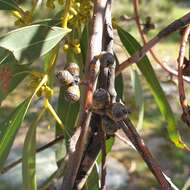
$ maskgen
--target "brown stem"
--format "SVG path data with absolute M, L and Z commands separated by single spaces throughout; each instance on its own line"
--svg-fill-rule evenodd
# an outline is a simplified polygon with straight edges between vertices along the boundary
M 139 11 L 139 0 L 133 0 L 133 5 L 134 9 L 135 19 L 137 26 L 138 29 L 142 40 L 144 45 L 146 44 L 148 40 L 147 41 L 147 37 L 143 31 L 141 26 L 142 26 L 140 22 Z M 178 74 L 177 71 L 174 70 L 170 68 L 162 63 L 154 52 L 153 48 L 152 47 L 149 51 L 154 60 L 160 65 L 162 69 L 169 73 L 172 76 L 176 76 L 177 78 Z M 190 80 L 186 80 L 186 78 L 183 79 L 187 81 L 188 82 L 190 82 Z
M 58 136 L 58 137 L 47 144 L 37 149 L 36 148 L 36 153 L 38 153 L 54 145 L 60 141 L 64 139 L 64 135 L 60 135 L 62 136 Z M 15 161 L 6 166 L 2 169 L 1 174 L 3 174 L 7 172 L 11 169 L 17 165 L 22 162 L 22 158 L 20 158 Z
M 74 190 L 81 190 L 85 184 L 88 177 L 92 170 L 99 152 L 100 152 L 101 146 L 101 141 L 99 136 L 97 132 L 97 129 L 100 127 L 101 119 L 99 115 L 93 114 L 91 120 L 91 122 L 90 126 L 92 129 L 92 134 L 91 138 L 87 147 L 83 158 L 80 165 L 75 182 L 74 186 Z
M 183 69 L 184 63 L 185 51 L 189 36 L 190 32 L 190 25 L 188 25 L 183 34 L 180 47 L 178 61 L 178 87 L 179 95 L 181 106 L 183 110 L 184 119 L 188 126 L 190 127 L 190 119 L 189 108 L 185 94 L 185 92 L 183 80 Z
M 105 183 L 107 170 L 106 165 L 106 159 L 107 155 L 106 150 L 106 136 L 103 130 L 101 129 L 103 128 L 100 128 L 99 133 L 101 141 L 102 158 L 101 163 L 101 186 L 100 190 L 106 190 L 106 189 Z
M 94 90 L 96 89 L 97 79 L 98 74 L 100 65 L 99 60 L 95 59 L 101 53 L 102 49 L 102 45 L 100 42 L 102 41 L 103 29 L 105 17 L 105 9 L 107 4 L 107 0 L 94 0 L 94 9 L 92 21 L 92 27 L 89 36 L 89 42 L 88 46 L 87 59 L 85 73 L 85 77 L 89 82 L 89 83 L 85 88 L 84 99 L 85 99 L 82 105 L 79 121 L 77 125 L 77 126 L 81 128 L 81 132 L 78 140 L 77 143 L 75 151 L 70 153 L 69 155 L 69 159 L 65 173 L 61 189 L 64 190 L 72 190 L 73 188 L 77 173 L 86 147 L 88 134 L 88 130 L 91 117 L 91 112 L 90 114 L 89 109 L 92 103 L 92 98 Z
M 169 182 L 164 175 L 161 168 L 154 158 L 153 157 L 148 148 L 145 144 L 143 140 L 139 135 L 132 123 L 127 117 L 124 121 L 119 122 L 121 127 L 126 135 L 135 147 L 142 157 L 151 171 L 158 181 L 159 182 L 162 189 L 163 190 L 172 190 L 172 188 Z
M 120 74 L 122 70 L 129 66 L 133 63 L 137 62 L 143 58 L 148 51 L 150 51 L 150 49 L 162 39 L 164 38 L 173 32 L 187 25 L 190 21 L 190 12 L 188 13 L 182 17 L 176 20 L 170 24 L 162 30 L 152 39 L 148 42 L 141 48 L 129 58 L 118 66 L 116 69 L 116 75 Z M 187 79 L 186 77 L 183 78 Z

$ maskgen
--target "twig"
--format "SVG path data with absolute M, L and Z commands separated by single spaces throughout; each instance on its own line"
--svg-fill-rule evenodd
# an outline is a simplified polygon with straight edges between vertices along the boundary
M 78 171 L 73 190 L 81 190 L 85 184 L 89 175 L 90 175 L 91 171 L 92 170 L 99 152 L 100 152 L 101 146 L 101 141 L 96 129 L 100 127 L 101 119 L 99 115 L 93 114 L 91 120 L 90 127 L 93 129 L 91 138 L 87 147 L 82 161 L 81 162 L 80 167 Z
M 92 26 L 89 40 L 87 56 L 87 60 L 85 72 L 85 77 L 89 82 L 87 86 L 85 88 L 85 95 L 83 96 L 85 99 L 82 105 L 79 121 L 77 125 L 79 127 L 81 127 L 81 132 L 79 138 L 77 142 L 76 148 L 74 152 L 70 153 L 69 158 L 68 164 L 65 173 L 61 189 L 64 190 L 72 190 L 81 161 L 86 147 L 88 134 L 88 130 L 91 117 L 91 112 L 90 114 L 89 109 L 92 103 L 92 97 L 93 93 L 96 88 L 98 72 L 99 72 L 99 68 L 100 64 L 98 59 L 97 61 L 96 58 L 101 52 L 102 48 L 102 44 L 100 43 L 102 40 L 103 29 L 105 17 L 105 9 L 107 4 L 107 0 L 94 0 L 94 9 L 92 21 Z
M 118 66 L 116 69 L 116 75 L 120 74 L 122 70 L 129 66 L 133 63 L 137 62 L 142 59 L 149 50 L 162 39 L 164 38 L 173 32 L 187 25 L 190 21 L 190 12 L 188 13 L 182 17 L 176 20 L 170 24 L 162 30 L 152 39 L 148 42 L 141 48 L 129 58 Z
M 119 140 L 128 145 L 133 149 L 136 150 L 136 149 L 132 143 L 130 143 L 132 142 L 128 140 L 124 137 L 118 133 L 116 131 L 115 136 L 115 138 L 116 136 Z
M 185 183 L 182 189 L 183 190 L 188 190 L 188 189 L 190 186 L 190 176 Z
M 179 95 L 181 106 L 183 110 L 183 114 L 182 115 L 183 119 L 187 124 L 189 128 L 190 126 L 190 117 L 189 108 L 185 94 L 185 92 L 183 80 L 182 75 L 183 77 L 183 69 L 184 63 L 185 51 L 188 40 L 188 39 L 190 32 L 190 25 L 188 25 L 183 34 L 180 47 L 178 61 L 178 87 Z
M 107 89 L 110 94 L 112 101 L 115 101 L 116 97 L 116 93 L 114 85 L 115 81 L 115 70 L 114 57 L 112 56 L 113 52 L 113 33 L 111 15 L 111 0 L 108 0 L 105 12 L 105 17 L 104 30 L 102 38 L 102 47 L 103 51 L 100 57 L 100 60 L 101 64 L 99 80 L 101 88 Z M 104 155 L 106 155 L 105 148 L 105 139 L 104 132 L 100 130 L 100 116 L 96 116 L 97 117 L 99 117 L 95 119 L 92 116 L 91 121 L 92 124 L 91 127 L 93 130 L 97 128 L 98 129 L 99 127 L 99 130 L 94 132 L 92 139 L 95 139 L 97 135 L 96 133 L 99 132 L 98 138 L 97 142 L 91 141 L 93 142 L 90 141 L 88 146 L 85 152 L 83 157 L 84 157 L 80 165 L 75 183 L 74 189 L 81 190 L 84 185 L 95 163 L 96 158 L 100 150 L 100 142 L 102 142 L 102 145 L 101 145 L 103 153 L 103 157 L 102 166 L 103 166 L 102 173 L 102 185 L 104 189 L 106 172 L 105 163 L 104 165 L 105 161 Z M 91 146 L 94 150 L 94 152 L 92 155 L 91 151 Z M 110 62 L 114 64 L 110 65 Z M 94 123 L 93 120 L 95 120 L 96 121 Z M 93 115 L 94 116 L 96 115 L 94 113 Z M 89 158 L 89 154 L 91 155 Z
M 106 51 L 107 55 L 111 55 L 111 60 L 106 62 L 101 62 L 101 66 L 103 67 L 101 71 L 100 80 L 101 88 L 104 88 L 109 94 L 111 98 L 111 103 L 115 103 L 117 94 L 115 88 L 115 70 L 116 64 L 114 59 L 113 50 L 113 37 L 112 18 L 111 12 L 112 4 L 112 0 L 108 0 L 107 7 L 106 5 L 105 20 L 104 26 L 103 41 L 103 50 Z M 101 163 L 101 185 L 100 190 L 106 190 L 106 176 L 107 172 L 106 161 L 107 156 L 106 147 L 106 134 L 103 129 L 103 126 L 101 125 L 102 127 L 99 128 L 99 134 L 101 141 L 102 160 Z
M 46 149 L 54 145 L 60 141 L 64 139 L 64 135 L 60 135 L 62 136 L 58 136 L 58 137 L 47 144 L 37 149 L 36 148 L 36 153 L 38 153 L 45 150 Z M 20 158 L 15 161 L 6 166 L 2 169 L 1 174 L 3 174 L 7 172 L 11 169 L 17 165 L 22 162 L 22 158 Z
M 142 40 L 144 45 L 146 44 L 148 40 L 147 41 L 147 37 L 143 31 L 141 26 L 139 14 L 139 0 L 133 0 L 133 5 L 134 9 L 135 19 L 137 26 L 138 29 Z M 154 52 L 154 51 L 152 47 L 149 51 L 154 60 L 160 65 L 162 69 L 169 73 L 169 75 L 178 77 L 178 72 L 170 68 L 162 63 Z M 190 79 L 188 79 L 185 77 L 183 78 L 185 81 L 190 83 Z
M 165 176 L 160 167 L 156 161 L 153 157 L 148 148 L 145 144 L 143 140 L 139 135 L 132 123 L 127 117 L 124 121 L 119 122 L 120 125 L 126 135 L 130 140 L 133 144 L 137 150 L 139 152 L 149 168 L 160 184 L 162 190 L 172 190 L 171 184 L 168 181 Z
M 106 159 L 107 155 L 106 150 L 106 135 L 100 126 L 99 133 L 101 141 L 101 148 L 102 154 L 101 169 L 101 186 L 100 190 L 106 190 L 105 182 L 106 178 L 107 169 L 106 164 Z

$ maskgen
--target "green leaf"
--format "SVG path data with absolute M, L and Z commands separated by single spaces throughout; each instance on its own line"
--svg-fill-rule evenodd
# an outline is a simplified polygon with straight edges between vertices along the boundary
M 99 188 L 99 180 L 98 167 L 97 163 L 96 163 L 93 168 L 90 175 L 89 176 L 86 183 L 85 184 L 83 190 L 98 190 Z
M 115 87 L 117 94 L 119 97 L 119 98 L 123 99 L 123 93 L 124 85 L 123 80 L 122 73 L 118 75 L 115 80 Z M 116 61 L 116 65 L 119 65 L 119 61 L 116 54 L 114 52 L 114 56 Z
M 0 0 L 0 10 L 19 10 L 19 8 L 15 0 Z
M 23 27 L 22 28 L 14 30 L 8 33 L 7 33 L 0 37 L 0 47 L 2 47 L 12 52 L 15 57 L 18 61 L 24 62 L 26 61 L 31 62 L 50 51 L 53 48 L 62 40 L 64 36 L 70 32 L 70 30 L 59 27 L 51 27 L 44 25 L 33 25 L 29 26 Z
M 59 51 L 59 46 L 55 46 L 55 48 L 54 48 L 46 54 L 45 53 L 44 60 L 44 64 L 43 68 L 44 72 L 47 72 L 45 73 L 49 72 L 50 67 L 51 69 L 52 64 L 54 64 L 56 62 Z
M 17 61 L 15 59 L 12 53 L 8 51 L 3 48 L 0 48 L 0 102 L 2 102 L 11 91 L 16 88 L 16 87 L 24 78 L 27 74 L 29 74 L 30 69 L 28 65 L 19 65 Z
M 75 103 L 71 103 L 65 100 L 65 91 L 63 87 L 61 87 L 60 90 L 59 94 L 58 107 L 58 115 L 61 120 L 62 120 L 64 127 L 64 129 L 61 129 L 58 123 L 56 123 L 56 136 L 59 136 L 60 134 L 64 134 L 65 138 L 65 139 L 63 142 L 59 143 L 59 145 L 56 151 L 56 160 L 58 161 L 62 159 L 65 154 L 65 143 L 66 145 L 66 149 L 68 149 L 68 142 L 74 130 L 75 123 L 78 115 L 79 107 L 79 102 Z
M 31 97 L 29 98 L 28 98 L 19 105 L 13 112 L 4 122 L 0 124 L 0 170 L 1 170 L 7 158 L 11 148 L 17 132 L 20 127 L 23 120 L 25 116 L 31 101 Z
M 156 102 L 167 123 L 167 128 L 169 136 L 171 140 L 177 147 L 181 148 L 185 148 L 186 145 L 184 144 L 183 143 L 178 132 L 176 128 L 176 123 L 174 114 L 168 102 L 164 92 L 159 83 L 159 82 L 147 56 L 146 56 L 140 60 L 137 64 L 138 67 L 141 72 L 145 78 L 153 95 Z M 131 55 L 137 51 L 141 47 L 134 37 L 130 35 L 130 34 L 120 27 L 119 26 L 117 30 L 121 41 L 126 49 Z
M 45 107 L 36 118 L 30 127 L 27 133 L 24 144 L 23 151 L 23 156 L 22 169 L 23 185 L 23 189 L 32 190 L 37 190 L 36 171 L 35 164 L 36 166 L 36 131 L 37 125 L 39 121 L 43 115 L 45 111 Z
M 138 118 L 137 129 L 139 131 L 141 130 L 143 126 L 144 114 L 144 101 L 143 92 L 140 81 L 138 73 L 136 69 L 131 69 L 131 80 L 134 93 L 135 97 L 135 103 L 139 110 L 139 114 Z

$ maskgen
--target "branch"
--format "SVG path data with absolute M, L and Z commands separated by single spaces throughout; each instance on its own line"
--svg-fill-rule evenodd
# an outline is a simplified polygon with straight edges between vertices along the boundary
M 102 39 L 102 49 L 103 51 L 100 56 L 100 65 L 101 63 L 100 70 L 99 82 L 101 88 L 108 90 L 109 93 L 113 102 L 116 98 L 116 93 L 114 85 L 115 81 L 115 67 L 113 53 L 113 31 L 112 27 L 111 10 L 111 5 L 112 1 L 108 0 L 105 12 L 105 18 L 104 29 Z M 95 163 L 95 161 L 99 152 L 101 147 L 103 153 L 102 168 L 102 188 L 104 188 L 105 184 L 105 178 L 106 174 L 105 161 L 106 158 L 104 156 L 106 155 L 105 144 L 105 136 L 104 131 L 96 130 L 93 135 L 92 140 L 93 141 L 90 141 L 88 146 L 83 157 L 83 159 L 80 165 L 75 183 L 74 189 L 81 190 L 84 185 Z M 100 129 L 101 123 L 101 119 L 99 115 L 94 114 L 92 115 L 97 117 L 92 117 L 91 120 L 91 126 L 92 130 L 99 129 Z M 97 136 L 97 132 L 99 133 L 98 138 Z M 94 152 L 90 152 L 93 151 L 94 149 Z
M 189 128 L 190 126 L 190 111 L 185 94 L 185 92 L 183 80 L 183 69 L 184 63 L 185 51 L 189 36 L 190 32 L 190 25 L 188 25 L 183 34 L 180 47 L 178 61 L 178 87 L 179 95 L 181 106 L 183 110 L 182 118 L 187 124 Z
M 47 144 L 37 149 L 36 148 L 36 153 L 38 153 L 54 145 L 60 141 L 64 139 L 64 135 L 61 135 L 59 136 L 55 139 L 51 141 Z M 11 169 L 17 165 L 22 162 L 22 158 L 20 158 L 15 161 L 6 166 L 2 169 L 1 174 L 3 174 L 7 172 Z
M 171 184 L 170 183 L 166 178 L 159 165 L 153 157 L 148 148 L 145 144 L 143 140 L 139 135 L 132 123 L 128 118 L 124 119 L 124 120 L 119 122 L 120 126 L 123 130 L 126 135 L 130 140 L 142 157 L 151 171 L 158 181 L 162 189 L 163 190 L 172 190 Z
M 142 59 L 149 50 L 162 39 L 164 38 L 173 32 L 187 25 L 190 21 L 190 12 L 188 13 L 182 17 L 176 20 L 170 24 L 165 28 L 158 33 L 155 37 L 148 42 L 141 48 L 129 58 L 118 66 L 116 69 L 116 75 L 120 74 L 122 70 L 129 66 L 133 63 L 135 63 Z
M 107 155 L 106 150 L 106 135 L 102 129 L 101 126 L 99 130 L 99 134 L 101 141 L 101 149 L 102 153 L 101 168 L 101 186 L 100 190 L 106 190 L 105 182 L 106 178 L 107 171 L 106 162 Z
M 97 130 L 100 126 L 101 122 L 101 119 L 99 115 L 93 114 L 91 119 L 91 123 L 90 126 L 92 130 L 92 135 L 89 141 L 89 143 L 87 147 L 82 161 L 81 162 L 77 175 L 74 186 L 73 190 L 81 190 L 85 184 L 87 179 L 91 172 L 95 163 L 97 157 L 100 151 L 101 147 L 101 141 L 99 136 L 97 132 Z
M 133 5 L 134 9 L 135 19 L 137 26 L 138 29 L 142 40 L 144 45 L 148 42 L 146 41 L 148 41 L 146 36 L 142 29 L 140 21 L 138 6 L 139 8 L 138 4 L 139 6 L 139 0 L 133 0 Z M 162 69 L 169 73 L 171 76 L 175 76 L 178 77 L 178 72 L 170 68 L 162 63 L 154 52 L 153 48 L 152 47 L 149 51 L 154 60 L 160 65 Z M 187 79 L 185 76 L 184 79 L 185 81 L 190 83 L 190 79 Z
M 92 27 L 91 29 L 88 47 L 87 58 L 85 73 L 85 78 L 89 81 L 87 86 L 85 88 L 85 92 L 83 97 L 85 98 L 85 99 L 81 106 L 82 106 L 80 114 L 80 117 L 77 126 L 81 128 L 81 132 L 78 140 L 77 143 L 75 151 L 70 153 L 69 155 L 69 159 L 68 163 L 63 180 L 62 186 L 61 189 L 64 190 L 72 190 L 76 177 L 84 152 L 86 148 L 88 134 L 88 130 L 91 117 L 91 113 L 90 113 L 89 109 L 92 103 L 92 96 L 95 89 L 96 89 L 97 79 L 98 74 L 100 65 L 99 60 L 96 59 L 100 54 L 102 50 L 102 44 L 100 43 L 102 40 L 103 29 L 105 17 L 105 9 L 107 4 L 107 0 L 94 0 L 94 9 L 92 21 Z

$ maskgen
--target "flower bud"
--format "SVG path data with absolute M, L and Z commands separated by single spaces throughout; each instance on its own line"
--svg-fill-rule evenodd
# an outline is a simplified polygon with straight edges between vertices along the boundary
M 68 51 L 69 49 L 69 45 L 68 44 L 64 44 L 63 49 L 64 51 Z

